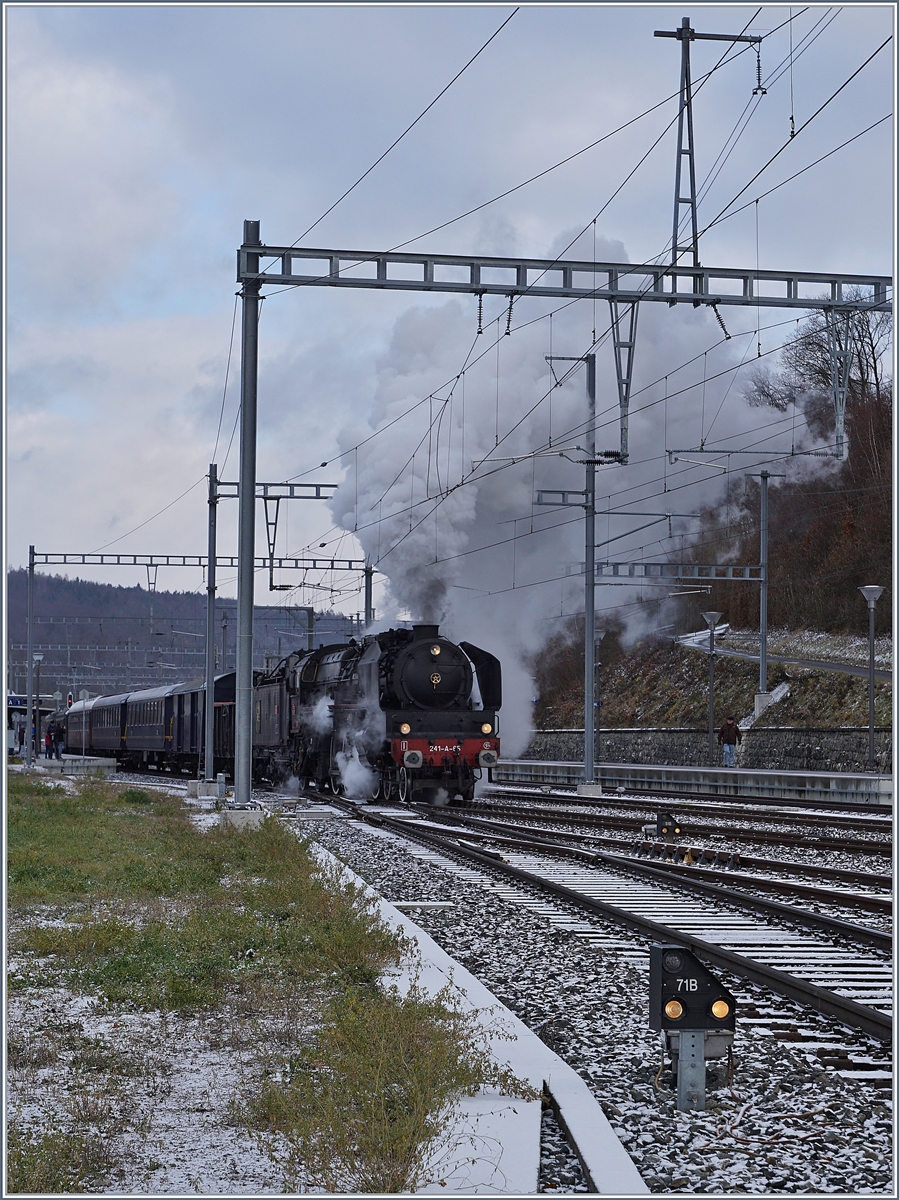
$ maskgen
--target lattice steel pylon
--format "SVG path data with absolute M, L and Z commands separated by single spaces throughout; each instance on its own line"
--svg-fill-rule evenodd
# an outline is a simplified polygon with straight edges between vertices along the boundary
M 697 33 L 691 26 L 689 17 L 683 17 L 681 28 L 671 31 L 654 31 L 654 37 L 676 37 L 681 43 L 681 62 L 680 95 L 678 117 L 673 221 L 671 245 L 671 266 L 679 265 L 684 254 L 689 254 L 693 259 L 688 265 L 699 268 L 698 224 L 696 192 L 690 54 L 690 43 L 694 40 L 710 40 L 734 42 L 759 43 L 762 37 L 750 35 L 726 35 Z M 683 221 L 681 211 L 685 206 L 689 212 L 689 240 L 681 245 L 680 230 Z M 682 195 L 684 158 L 687 161 L 688 194 Z
M 628 463 L 628 425 L 629 403 L 633 370 L 639 302 L 635 300 L 628 305 L 622 305 L 618 300 L 610 300 L 610 307 L 614 357 L 619 400 L 620 462 L 623 465 Z M 626 333 L 622 333 L 622 321 L 626 322 Z

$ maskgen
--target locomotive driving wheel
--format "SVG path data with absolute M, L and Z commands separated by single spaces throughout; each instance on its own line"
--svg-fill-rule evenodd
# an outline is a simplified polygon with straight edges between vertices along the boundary
M 412 787 L 412 783 L 407 770 L 405 767 L 400 767 L 398 771 L 397 780 L 397 796 L 399 803 L 406 804 L 411 797 Z

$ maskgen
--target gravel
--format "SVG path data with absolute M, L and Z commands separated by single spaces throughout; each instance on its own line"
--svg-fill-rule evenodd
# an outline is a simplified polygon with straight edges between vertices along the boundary
M 545 901 L 534 912 L 534 900 L 469 868 L 445 869 L 443 857 L 353 821 L 338 819 L 316 825 L 311 834 L 390 900 L 453 900 L 454 908 L 415 912 L 415 920 L 585 1078 L 653 1192 L 892 1195 L 892 1103 L 870 1084 L 825 1070 L 815 1052 L 821 1044 L 852 1044 L 854 1053 L 877 1053 L 877 1043 L 778 999 L 779 1020 L 792 1007 L 798 1028 L 815 1030 L 817 1041 L 807 1044 L 781 1041 L 763 1024 L 737 1023 L 734 1082 L 727 1083 L 723 1061 L 711 1065 L 706 1113 L 677 1112 L 667 1070 L 663 1068 L 659 1035 L 647 1029 L 648 955 L 644 943 L 596 919 L 591 940 L 551 922 Z M 544 1136 L 544 1190 L 578 1191 L 577 1179 L 558 1157 L 559 1132 Z M 724 980 L 740 1001 L 770 1012 L 772 998 L 738 980 Z

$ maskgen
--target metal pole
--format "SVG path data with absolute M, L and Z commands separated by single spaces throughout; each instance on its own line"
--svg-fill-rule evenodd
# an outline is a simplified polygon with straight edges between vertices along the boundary
M 866 585 L 858 589 L 863 595 L 868 605 L 869 611 L 869 720 L 868 743 L 868 767 L 871 772 L 875 772 L 874 733 L 875 709 L 875 608 L 876 603 L 884 589 L 877 585 Z
M 690 30 L 689 17 L 682 19 L 682 28 L 680 32 L 680 39 L 682 43 L 682 54 L 680 80 L 680 91 L 677 136 L 677 149 L 672 240 L 672 265 L 678 265 L 682 162 L 684 154 L 683 145 L 684 119 L 686 113 L 688 120 L 688 136 L 691 131 L 692 122 L 689 61 L 690 47 Z M 690 138 L 690 149 L 692 152 L 692 138 Z M 693 190 L 691 198 L 696 196 Z
M 239 510 L 238 563 L 238 627 L 237 636 L 234 795 L 235 805 L 250 804 L 252 792 L 253 664 L 256 444 L 259 299 L 260 281 L 256 278 L 245 281 L 241 294 L 243 306 L 242 322 Z M 244 220 L 244 245 L 259 245 L 259 221 Z M 259 255 L 249 255 L 248 270 L 259 270 Z
M 374 614 L 372 598 L 373 574 L 373 566 L 367 565 L 364 569 L 364 590 L 365 628 L 367 628 L 374 622 Z
M 35 738 L 35 753 L 37 758 L 40 759 L 41 736 L 41 719 L 40 680 L 42 655 L 37 658 L 36 703 Z
M 214 757 L 214 700 L 215 678 L 216 557 L 217 549 L 216 523 L 217 507 L 217 464 L 209 464 L 209 495 L 207 584 L 206 641 L 206 675 L 204 705 L 205 730 L 204 735 L 204 755 L 205 779 L 210 782 L 215 780 Z
M 34 609 L 34 546 L 30 544 L 27 586 L 27 694 L 26 698 L 27 710 L 27 719 L 30 724 L 34 725 L 33 698 L 33 637 Z M 33 759 L 33 749 L 31 733 L 30 729 L 26 729 L 26 752 L 25 765 L 30 769 Z
M 709 629 L 709 727 L 708 731 L 709 743 L 709 760 L 710 766 L 716 766 L 715 745 L 714 690 L 715 630 L 717 622 L 723 614 L 717 611 L 710 611 L 701 613 Z
M 600 659 L 600 644 L 606 633 L 606 629 L 599 629 L 594 636 L 594 710 L 595 714 L 594 723 L 594 767 L 602 758 L 599 750 L 601 719 L 601 705 L 599 681 L 601 664 Z
M 595 385 L 596 381 L 595 354 L 589 354 L 584 357 L 587 366 L 588 420 L 586 435 L 585 530 L 585 692 L 584 782 L 593 784 L 595 775 L 594 747 L 595 731 L 594 684 L 595 562 L 595 420 L 596 404 Z
M 709 762 L 712 767 L 716 766 L 715 743 L 714 698 L 714 674 L 715 652 L 715 629 L 713 624 L 710 628 L 709 649 Z
M 875 611 L 873 602 L 869 602 L 869 719 L 868 742 L 868 761 L 869 771 L 875 772 L 875 765 L 874 728 L 875 718 Z
M 767 693 L 767 613 L 768 591 L 768 488 L 769 472 L 762 470 L 760 474 L 761 485 L 760 498 L 760 664 L 759 687 L 760 693 Z

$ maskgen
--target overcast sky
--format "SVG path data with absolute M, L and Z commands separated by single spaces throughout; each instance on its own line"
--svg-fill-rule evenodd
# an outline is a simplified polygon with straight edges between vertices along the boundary
M 214 454 L 223 478 L 237 478 L 237 438 L 226 460 L 239 396 L 239 329 L 228 361 L 235 302 L 235 256 L 245 218 L 259 219 L 264 243 L 289 246 L 382 154 L 510 15 L 514 6 L 86 6 L 6 5 L 7 562 L 24 566 L 28 550 L 206 553 L 205 473 Z M 619 187 L 675 116 L 681 52 L 677 41 L 652 37 L 690 14 L 698 31 L 760 33 L 764 96 L 753 97 L 757 56 L 749 49 L 716 71 L 696 96 L 696 178 L 704 180 L 741 117 L 752 117 L 700 205 L 700 226 L 712 219 L 789 137 L 791 112 L 799 135 L 741 198 L 743 205 L 892 112 L 894 63 L 890 44 L 807 126 L 803 125 L 893 32 L 894 4 L 793 7 L 793 69 L 787 6 L 524 5 L 422 120 L 302 244 L 332 248 L 387 250 L 488 201 L 659 104 L 655 111 L 542 179 L 414 244 L 448 253 L 555 256 L 582 232 L 568 255 L 637 262 L 662 254 L 671 234 L 675 145 L 672 127 L 620 191 Z M 547 399 L 547 353 L 582 355 L 608 320 L 608 307 L 524 299 L 516 305 L 507 339 L 505 302 L 487 298 L 481 336 L 462 381 L 451 387 L 478 335 L 475 298 L 309 288 L 281 292 L 264 302 L 260 326 L 258 479 L 347 480 L 333 506 L 300 502 L 282 506 L 279 554 L 311 548 L 376 558 L 391 587 L 379 583 L 378 606 L 425 616 L 433 586 L 438 611 L 467 596 L 501 614 L 499 595 L 522 590 L 516 619 L 536 625 L 577 607 L 577 589 L 539 581 L 557 577 L 582 555 L 582 525 L 528 538 L 532 520 L 534 486 L 583 487 L 582 468 L 562 460 L 532 460 L 461 488 L 391 554 L 413 504 L 470 474 L 472 458 L 529 453 L 575 429 L 585 414 L 582 374 Z M 635 410 L 631 423 L 632 466 L 600 471 L 599 506 L 688 513 L 722 493 L 723 478 L 709 468 L 666 465 L 666 448 L 757 445 L 767 417 L 741 399 L 749 363 L 795 327 L 794 313 L 767 311 L 733 308 L 722 310 L 733 339 L 727 343 L 709 310 L 643 304 L 634 371 Z M 893 122 L 889 120 L 704 236 L 700 256 L 706 265 L 891 274 L 893 261 Z M 614 544 L 620 555 L 672 552 L 665 523 Z M 615 409 L 615 373 L 607 340 L 597 351 L 599 411 Z M 727 46 L 697 41 L 692 56 L 694 81 L 716 66 Z M 236 503 L 220 505 L 220 551 L 236 548 Z M 256 600 L 328 604 L 329 590 L 270 596 L 261 578 Z M 199 588 L 199 573 L 168 570 L 159 587 Z M 412 415 L 356 452 L 355 444 L 420 400 Z M 599 522 L 608 538 L 647 522 L 631 516 Z M 141 571 L 95 571 L 90 578 L 147 584 Z M 360 610 L 345 577 L 336 581 L 338 608 Z M 616 444 L 617 428 L 605 417 L 598 444 Z M 730 461 L 739 474 L 765 459 Z M 741 372 L 702 382 L 745 359 Z M 438 434 L 434 404 L 446 411 Z

